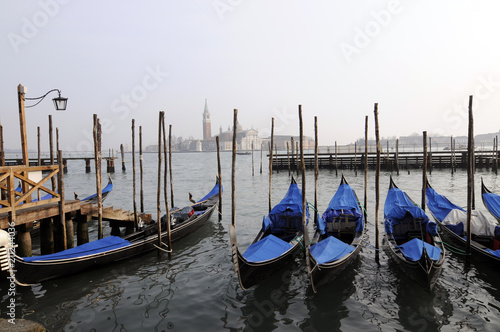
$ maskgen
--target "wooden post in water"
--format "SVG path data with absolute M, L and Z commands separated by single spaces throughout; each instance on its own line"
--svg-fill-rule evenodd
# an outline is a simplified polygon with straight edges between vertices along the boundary
M 468 110 L 469 114 L 468 133 L 468 156 L 467 179 L 467 215 L 466 246 L 466 252 L 469 256 L 471 253 L 471 213 L 473 209 L 474 191 L 473 192 L 474 184 L 474 173 L 473 169 L 474 157 L 474 139 L 473 120 L 472 103 L 473 99 L 472 94 L 469 98 L 469 105 Z
M 134 223 L 134 227 L 135 231 L 138 231 L 138 217 L 137 213 L 136 194 L 136 173 L 135 152 L 135 119 L 132 119 L 131 123 L 132 139 L 132 159 L 133 181 L 133 201 Z M 128 229 L 127 233 L 133 230 Z M 161 150 L 158 152 L 161 153 Z M 160 150 L 160 145 L 159 148 Z
M 422 176 L 422 182 L 421 203 L 421 207 L 425 212 L 425 196 L 426 192 L 427 176 L 427 131 L 423 131 L 423 155 Z
M 379 253 L 378 250 L 380 248 L 379 243 L 379 214 L 380 192 L 380 160 L 381 156 L 380 139 L 379 131 L 378 114 L 378 103 L 375 103 L 374 108 L 375 124 L 375 128 L 377 151 L 377 163 L 376 170 L 375 193 L 376 198 L 375 215 L 375 236 L 376 250 L 377 248 L 376 255 L 376 261 L 378 262 Z
M 279 172 L 279 167 L 280 165 L 278 163 L 278 155 L 277 144 L 274 145 L 275 149 L 275 157 L 274 157 L 276 161 L 276 168 L 278 174 Z
M 172 125 L 169 125 L 169 168 L 170 180 L 171 200 L 171 206 L 174 207 L 174 193 L 173 179 L 172 156 L 172 147 L 171 143 L 172 139 Z
M 451 172 L 452 176 L 454 173 L 454 145 L 453 136 L 451 136 L 450 139 L 450 150 L 451 156 L 450 154 Z
M 252 176 L 254 176 L 254 149 L 253 140 L 251 143 L 251 147 L 252 163 Z
M 288 173 L 289 177 L 291 175 L 290 166 L 290 162 L 289 147 L 289 143 L 287 140 L 286 144 L 287 150 L 287 157 L 288 169 Z
M 338 175 L 338 165 L 337 160 L 338 162 L 337 155 L 337 141 L 335 141 L 335 172 L 337 177 Z
M 167 138 L 165 124 L 165 119 L 164 112 L 162 112 L 162 123 L 161 121 L 163 138 L 164 161 L 164 196 L 166 213 L 167 235 L 168 243 L 167 241 L 169 253 L 169 258 L 171 258 L 172 245 L 171 236 L 170 211 L 168 199 L 168 195 L 167 172 L 168 167 L 167 152 L 167 141 L 166 143 Z M 158 242 L 159 242 L 158 246 L 162 246 L 161 235 L 159 231 L 159 235 Z M 161 218 L 159 223 L 161 224 Z M 159 229 L 161 232 L 161 227 Z
M 433 138 L 429 137 L 429 149 L 428 160 L 428 164 L 429 174 L 432 174 L 432 170 L 433 166 L 432 161 L 432 139 Z
M 219 140 L 219 136 L 216 136 L 217 154 L 218 175 L 219 185 L 219 198 L 218 209 L 219 215 L 218 217 L 219 223 L 222 219 L 222 191 L 220 190 L 222 185 L 221 172 L 220 152 Z
M 297 159 L 296 171 L 297 175 L 299 174 L 300 166 L 299 162 L 304 162 L 301 160 L 299 160 L 299 142 L 295 142 L 296 144 L 296 161 Z
M 65 198 L 64 179 L 63 164 L 62 151 L 59 149 L 57 153 L 58 157 L 59 172 L 58 183 L 58 192 L 60 196 L 59 212 L 61 216 L 61 222 L 64 226 L 62 231 L 65 232 L 65 248 L 69 249 L 74 247 L 74 230 L 73 221 L 71 218 L 65 219 Z
M 261 143 L 261 148 L 260 153 L 261 151 L 260 155 L 261 157 L 260 164 L 260 174 L 262 174 L 263 168 L 262 170 L 263 158 L 263 143 Z
M 94 125 L 94 130 L 93 128 L 94 136 L 94 154 L 96 174 L 96 188 L 98 204 L 98 239 L 102 239 L 103 235 L 102 220 L 102 193 L 101 186 L 102 188 L 101 175 L 101 146 L 100 139 L 101 141 L 100 126 L 99 120 L 96 113 L 93 115 Z
M 396 139 L 396 144 L 395 161 L 396 170 L 398 177 L 399 175 L 399 139 Z
M 4 149 L 3 132 L 3 127 L 0 123 L 0 166 L 5 166 L 5 154 Z
M 62 226 L 62 237 L 63 243 L 62 247 L 65 250 L 73 247 L 74 242 L 73 239 L 73 226 L 71 218 L 68 223 L 66 223 L 65 212 L 65 205 L 64 184 L 64 180 L 62 160 L 62 152 L 58 149 L 58 163 L 59 167 L 58 178 L 58 192 L 60 196 L 59 207 L 60 222 Z
M 354 159 L 354 168 L 355 176 L 357 176 L 357 140 L 355 143 Z
M 296 167 L 296 163 L 295 154 L 294 140 L 292 136 L 291 138 L 291 147 L 292 163 L 291 161 L 292 168 L 292 172 L 293 174 L 293 169 L 297 168 Z
M 317 192 L 319 171 L 318 158 L 318 133 L 317 116 L 314 117 L 315 139 L 315 169 L 314 173 L 315 181 L 314 202 L 314 206 L 315 210 L 314 213 L 314 223 L 315 223 L 318 217 L 318 201 L 317 203 L 318 196 Z M 302 120 L 300 124 L 302 128 Z M 301 110 L 299 107 L 299 112 L 301 112 Z M 299 114 L 299 117 L 301 117 L 301 114 Z M 305 176 L 305 172 L 304 175 L 302 176 Z
M 140 172 L 140 212 L 144 214 L 144 174 L 143 176 L 144 170 L 143 160 L 142 145 L 142 126 L 139 126 L 139 152 Z
M 232 152 L 232 158 L 231 189 L 232 204 L 231 211 L 232 209 L 231 223 L 234 228 L 235 226 L 235 215 L 236 211 L 235 204 L 235 174 L 236 152 L 236 148 L 237 126 L 237 113 L 238 113 L 237 109 L 234 109 L 233 124 L 233 129 Z M 273 121 L 274 123 L 274 119 L 273 117 Z
M 367 217 L 367 191 L 368 161 L 368 116 L 365 116 L 365 154 L 364 175 L 364 211 L 365 221 Z
M 122 165 L 122 172 L 125 172 L 126 171 L 125 158 L 124 152 L 124 148 L 123 144 L 120 144 L 121 159 Z
M 50 156 L 50 165 L 54 165 L 54 159 L 53 140 L 53 135 L 52 120 L 52 116 L 50 115 L 48 116 L 49 122 L 49 146 L 50 152 L 49 150 Z M 55 191 L 56 189 L 56 184 L 55 177 L 51 177 L 52 190 Z
M 496 136 L 495 139 L 496 139 L 495 150 L 495 173 L 497 176 L 498 172 L 498 136 Z
M 307 218 L 306 213 L 306 185 L 305 164 L 304 159 L 303 136 L 303 132 L 302 109 L 300 104 L 299 107 L 299 121 L 300 143 L 300 156 L 302 161 L 301 166 L 302 188 L 302 221 L 303 237 L 305 249 L 305 253 L 307 270 L 312 282 L 311 273 L 310 261 L 309 258 L 310 244 L 308 236 L 308 231 L 306 221 Z M 314 284 L 312 284 L 314 292 L 315 290 Z
M 157 225 L 158 243 L 158 247 L 162 248 L 161 247 L 161 205 L 160 201 L 161 193 L 161 175 L 162 153 L 162 130 L 163 111 L 159 112 L 158 135 L 158 157 L 157 155 L 158 162 L 157 193 Z M 171 221 L 167 219 L 166 222 L 168 223 Z
M 273 156 L 273 151 L 272 147 L 274 142 L 274 117 L 272 117 L 271 132 L 271 140 L 270 147 L 269 170 L 269 212 L 271 212 L 272 206 L 272 184 Z
M 37 130 L 37 144 L 38 160 L 37 165 L 40 166 L 41 166 L 41 144 L 40 140 L 41 140 L 40 128 L 38 125 Z M 2 149 L 3 151 L 3 148 Z

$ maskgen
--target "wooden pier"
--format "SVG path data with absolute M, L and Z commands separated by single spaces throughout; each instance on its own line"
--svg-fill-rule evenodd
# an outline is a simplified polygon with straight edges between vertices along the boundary
M 97 205 L 89 202 L 82 202 L 78 200 L 64 200 L 64 183 L 62 179 L 62 161 L 58 165 L 38 166 L 30 167 L 22 165 L 0 167 L 0 229 L 6 229 L 9 233 L 16 234 L 16 242 L 18 246 L 16 253 L 22 257 L 31 257 L 31 233 L 34 229 L 37 221 L 39 225 L 41 254 L 48 254 L 74 247 L 74 236 L 77 235 L 77 244 L 79 245 L 89 242 L 87 222 L 97 215 Z M 119 227 L 126 227 L 128 232 L 133 232 L 134 214 L 128 211 L 116 210 L 112 207 L 104 207 L 103 212 L 103 220 L 109 220 L 112 228 L 112 233 L 116 234 L 120 233 Z M 30 174 L 38 173 L 44 173 L 41 180 L 35 181 L 30 179 Z M 138 215 L 146 224 L 151 220 L 151 215 L 144 214 Z M 51 190 L 43 185 L 46 183 L 50 184 L 55 177 L 57 177 L 57 186 L 54 181 Z M 17 181 L 21 181 L 21 188 L 17 189 L 15 185 Z M 49 198 L 42 199 L 40 198 L 49 194 Z M 73 229 L 76 222 L 76 231 Z
M 376 165 L 376 152 L 368 152 L 368 158 L 362 153 L 349 152 L 337 153 L 322 153 L 318 155 L 318 165 L 320 169 L 363 169 L 366 161 L 369 169 L 375 169 Z M 381 157 L 381 168 L 388 171 L 400 169 L 413 169 L 420 168 L 423 163 L 424 157 L 422 152 L 399 152 L 398 154 L 394 153 L 383 153 Z M 436 168 L 467 168 L 467 150 L 461 150 L 453 151 L 447 150 L 442 151 L 427 152 L 428 157 L 429 169 Z M 285 170 L 290 169 L 293 171 L 300 167 L 300 159 L 296 156 L 282 153 L 273 155 L 273 169 L 278 170 Z M 490 151 L 475 151 L 475 160 L 476 168 L 489 168 L 496 169 L 500 154 Z M 304 163 L 306 168 L 313 169 L 315 161 L 314 154 L 304 154 Z
M 68 160 L 75 161 L 80 160 L 85 162 L 85 169 L 86 173 L 91 173 L 91 161 L 95 159 L 94 157 L 63 157 L 63 163 L 64 173 L 67 173 L 68 169 L 67 168 L 67 164 Z M 51 165 L 51 158 L 41 158 L 39 163 L 38 159 L 31 158 L 29 161 L 29 166 L 40 166 Z M 102 159 L 106 160 L 106 168 L 108 173 L 115 173 L 114 160 L 119 157 L 102 157 Z M 9 158 L 5 160 L 5 166 L 14 166 L 23 164 L 23 160 L 18 158 Z

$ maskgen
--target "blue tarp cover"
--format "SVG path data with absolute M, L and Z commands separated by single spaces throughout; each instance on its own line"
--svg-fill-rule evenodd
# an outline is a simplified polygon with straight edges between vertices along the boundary
M 108 251 L 126 246 L 131 244 L 130 242 L 119 237 L 115 236 L 110 236 L 105 238 L 87 243 L 79 246 L 56 253 L 52 254 L 38 256 L 28 257 L 23 257 L 23 260 L 27 262 L 37 261 L 52 260 L 64 259 L 80 257 Z
M 414 261 L 418 261 L 421 257 L 423 252 L 423 246 L 424 244 L 428 255 L 431 259 L 435 261 L 439 260 L 439 258 L 441 253 L 441 249 L 416 238 L 415 238 L 407 242 L 402 245 L 398 246 L 402 252 L 404 256 L 410 260 Z
M 427 187 L 426 190 L 426 203 L 433 215 L 441 222 L 442 222 L 452 209 L 457 209 L 465 212 L 464 209 L 456 205 L 450 201 L 444 196 L 437 193 L 433 188 Z
M 214 196 L 219 194 L 219 183 L 216 183 L 215 185 L 210 192 L 198 201 L 199 202 L 201 202 L 206 200 Z M 220 186 L 220 189 L 223 190 L 223 186 Z
M 261 262 L 269 260 L 278 257 L 293 247 L 290 243 L 286 242 L 271 234 L 257 242 L 250 245 L 243 255 L 246 260 L 252 262 Z
M 414 205 L 406 194 L 398 188 L 393 187 L 389 189 L 384 208 L 385 224 L 386 234 L 393 234 L 393 225 L 399 224 L 401 219 L 403 219 L 408 211 L 414 218 L 423 218 L 422 226 L 425 226 L 428 233 L 432 235 L 437 235 L 437 226 L 435 222 L 429 220 L 428 216 L 425 213 L 420 207 Z
M 356 232 L 363 232 L 363 216 L 353 189 L 347 184 L 341 184 L 329 204 L 322 216 L 317 222 L 317 226 L 321 233 L 321 234 L 325 234 L 326 222 L 332 222 L 332 220 L 342 214 L 351 215 L 359 219 L 356 222 Z
M 286 219 L 282 216 L 287 216 L 291 218 L 295 218 L 299 231 L 302 229 L 302 195 L 301 191 L 296 183 L 291 183 L 285 197 L 276 205 L 273 208 L 267 217 L 264 217 L 263 224 L 263 230 L 266 230 L 270 225 L 272 233 L 286 228 Z M 306 210 L 306 216 L 309 217 L 309 212 L 307 207 Z
M 484 193 L 483 196 L 484 201 L 488 209 L 496 218 L 500 218 L 500 196 L 492 193 Z
M 500 249 L 494 251 L 490 249 L 486 248 L 485 250 L 490 253 L 500 258 Z
M 335 261 L 340 259 L 350 253 L 356 248 L 338 239 L 333 236 L 328 236 L 327 238 L 311 246 L 310 249 L 312 256 L 317 260 L 318 264 L 322 264 Z

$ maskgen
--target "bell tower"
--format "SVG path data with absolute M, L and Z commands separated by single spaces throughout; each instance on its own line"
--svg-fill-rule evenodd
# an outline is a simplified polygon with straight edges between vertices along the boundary
M 207 140 L 211 138 L 211 125 L 210 114 L 208 110 L 207 98 L 206 100 L 205 98 L 205 106 L 203 116 L 203 140 Z

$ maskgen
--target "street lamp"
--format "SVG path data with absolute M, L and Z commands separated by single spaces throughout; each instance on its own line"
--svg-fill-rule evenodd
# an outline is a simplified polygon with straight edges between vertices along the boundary
M 21 141 L 22 147 L 23 163 L 25 166 L 29 166 L 29 162 L 27 140 L 26 128 L 25 113 L 25 108 L 33 107 L 37 105 L 50 93 L 56 91 L 58 92 L 59 96 L 53 99 L 54 105 L 57 111 L 65 111 L 67 103 L 67 98 L 61 97 L 61 91 L 57 89 L 53 89 L 49 91 L 41 97 L 33 98 L 28 98 L 24 96 L 27 92 L 27 88 L 19 84 L 18 87 L 18 95 L 19 113 L 20 119 Z M 34 105 L 25 106 L 25 100 L 39 100 Z

